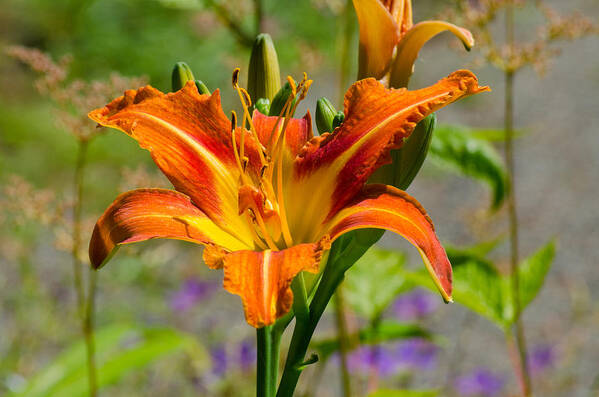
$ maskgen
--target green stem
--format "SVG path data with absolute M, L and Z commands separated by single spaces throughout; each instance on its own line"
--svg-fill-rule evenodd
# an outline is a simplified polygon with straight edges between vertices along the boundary
M 83 180 L 85 167 L 87 159 L 87 152 L 89 141 L 85 140 L 80 140 L 75 168 L 74 179 L 75 199 L 73 213 L 73 244 L 71 253 L 73 261 L 74 281 L 77 298 L 77 306 L 79 315 L 81 319 L 81 325 L 86 347 L 86 353 L 89 389 L 89 397 L 97 397 L 97 380 L 95 359 L 94 324 L 96 276 L 94 271 L 89 271 L 87 291 L 87 297 L 83 285 L 82 264 L 79 259 L 78 253 L 81 247 L 81 226 L 83 195 Z
M 256 397 L 274 397 L 276 392 L 276 388 L 278 373 L 278 364 L 280 341 L 282 333 L 280 329 L 274 326 L 268 326 L 257 329 L 257 388 Z
M 337 331 L 337 336 L 339 343 L 339 353 L 341 365 L 340 365 L 343 396 L 346 397 L 351 397 L 351 379 L 348 368 L 347 359 L 347 355 L 349 348 L 349 340 L 347 326 L 347 322 L 345 316 L 345 307 L 342 286 L 339 286 L 335 294 L 335 316 Z
M 519 255 L 518 221 L 515 188 L 515 169 L 513 139 L 514 131 L 513 125 L 514 105 L 514 75 L 515 71 L 511 69 L 511 58 L 513 53 L 514 39 L 514 6 L 510 2 L 506 9 L 506 40 L 510 50 L 508 65 L 505 75 L 506 92 L 505 97 L 505 153 L 508 177 L 510 185 L 507 199 L 509 219 L 510 249 L 510 263 L 511 273 L 510 280 L 515 318 L 514 331 L 519 359 L 520 369 L 516 371 L 519 376 L 522 387 L 522 393 L 524 397 L 531 397 L 532 391 L 527 362 L 527 353 L 524 329 L 520 316 L 521 312 L 520 298 Z

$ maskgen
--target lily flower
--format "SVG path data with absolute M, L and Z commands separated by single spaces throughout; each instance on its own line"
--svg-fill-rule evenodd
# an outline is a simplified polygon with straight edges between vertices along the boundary
M 373 77 L 380 80 L 389 72 L 389 87 L 406 87 L 413 70 L 413 65 L 422 46 L 429 40 L 441 32 L 450 31 L 459 38 L 468 50 L 475 44 L 472 34 L 467 30 L 447 22 L 435 20 L 413 24 L 411 0 L 353 0 L 359 24 L 359 78 Z
M 247 322 L 256 328 L 270 325 L 290 310 L 294 298 L 289 284 L 300 271 L 318 273 L 321 257 L 333 241 L 349 231 L 362 228 L 381 228 L 400 234 L 416 246 L 445 300 L 451 300 L 451 266 L 425 211 L 415 199 L 394 187 L 366 183 L 370 175 L 388 160 L 389 150 L 398 147 L 421 119 L 442 107 L 463 97 L 487 90 L 470 71 L 457 71 L 430 87 L 414 91 L 387 89 L 375 79 L 361 80 L 352 85 L 345 95 L 345 122 L 333 132 L 314 137 L 310 113 L 299 119 L 291 118 L 298 104 L 305 96 L 311 81 L 305 78 L 298 86 L 291 78 L 292 94 L 278 117 L 267 117 L 256 111 L 249 113 L 250 97 L 237 83 L 238 68 L 232 79 L 244 109 L 243 121 L 239 127 L 235 113 L 228 119 L 221 107 L 219 89 L 210 94 L 200 94 L 192 81 L 175 93 L 165 94 L 149 86 L 129 91 L 106 106 L 91 112 L 89 117 L 101 125 L 122 130 L 149 151 L 154 161 L 177 190 L 139 189 L 121 194 L 97 221 L 89 247 L 91 262 L 95 269 L 104 265 L 119 245 L 159 238 L 184 240 L 206 246 L 202 258 L 211 269 L 224 268 L 224 289 L 241 297 Z

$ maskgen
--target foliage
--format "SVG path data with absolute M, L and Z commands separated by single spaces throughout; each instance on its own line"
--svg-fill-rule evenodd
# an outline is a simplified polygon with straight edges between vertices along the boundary
M 373 245 L 355 264 L 347 274 L 344 284 L 345 299 L 353 310 L 371 321 L 377 319 L 397 295 L 411 287 L 399 273 L 405 263 L 405 256 L 401 253 L 385 250 Z
M 500 207 L 506 196 L 508 190 L 505 167 L 497 152 L 490 143 L 478 137 L 481 133 L 477 135 L 468 128 L 454 125 L 441 125 L 436 128 L 431 142 L 429 154 L 432 161 L 445 169 L 451 170 L 481 181 L 489 185 L 492 191 L 492 208 L 496 210 Z
M 514 312 L 511 295 L 509 275 L 500 274 L 495 265 L 478 252 L 479 246 L 474 249 L 447 248 L 447 252 L 454 269 L 454 292 L 453 297 L 456 302 L 485 317 L 500 327 L 507 329 L 513 324 L 520 314 Z M 540 291 L 555 255 L 555 242 L 551 241 L 519 264 L 520 274 L 520 304 L 522 312 L 533 301 Z M 435 290 L 434 285 L 429 281 L 426 273 L 420 272 L 404 272 L 406 278 Z
M 205 355 L 203 350 L 193 337 L 184 333 L 170 329 L 156 329 L 125 325 L 111 325 L 97 331 L 96 336 L 97 361 L 99 372 L 98 387 L 100 388 L 117 382 L 131 372 L 148 365 L 164 356 L 180 352 L 188 353 L 201 360 Z M 62 353 L 43 370 L 28 381 L 28 385 L 23 392 L 10 394 L 14 397 L 21 396 L 35 397 L 52 396 L 87 396 L 88 390 L 85 348 L 82 341 L 76 341 Z

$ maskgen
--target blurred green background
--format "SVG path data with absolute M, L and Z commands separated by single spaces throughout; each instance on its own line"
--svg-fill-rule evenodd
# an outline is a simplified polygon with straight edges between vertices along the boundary
M 568 45 L 542 79 L 529 69 L 519 75 L 516 84 L 516 126 L 522 133 L 517 142 L 517 170 L 523 258 L 554 237 L 558 237 L 559 251 L 542 294 L 525 313 L 529 343 L 553 346 L 557 358 L 551 368 L 533 380 L 539 396 L 595 396 L 592 386 L 599 369 L 599 342 L 593 337 L 599 325 L 599 313 L 593 304 L 597 297 L 599 222 L 597 171 L 599 167 L 599 116 L 596 92 L 599 88 L 599 43 L 595 36 Z M 25 389 L 35 376 L 81 339 L 72 282 L 72 260 L 68 252 L 77 143 L 71 132 L 57 121 L 56 105 L 33 87 L 37 74 L 2 51 L 0 58 L 0 337 L 0 396 Z M 243 344 L 253 343 L 253 331 L 244 321 L 239 299 L 217 288 L 190 308 L 177 310 L 172 302 L 187 280 L 201 280 L 220 285 L 222 274 L 205 270 L 199 248 L 186 243 L 154 241 L 123 249 L 98 276 L 97 327 L 106 331 L 97 343 L 110 345 L 110 338 L 128 338 L 122 349 L 140 348 L 139 356 L 120 358 L 131 371 L 106 382 L 102 396 L 130 396 L 253 395 L 253 369 L 243 367 L 237 354 Z M 4 0 L 0 9 L 0 48 L 16 45 L 38 48 L 57 61 L 64 55 L 72 56 L 68 80 L 107 80 L 114 71 L 125 77 L 142 76 L 159 90 L 170 91 L 170 71 L 175 62 L 185 60 L 210 89 L 221 88 L 225 111 L 239 106 L 229 81 L 234 67 L 247 68 L 250 47 L 229 28 L 210 2 L 187 0 Z M 313 112 L 317 98 L 324 95 L 340 104 L 340 74 L 344 0 L 266 0 L 263 6 L 262 30 L 271 34 L 276 44 L 283 74 L 299 78 L 305 70 L 315 82 L 305 104 Z M 390 387 L 398 385 L 447 390 L 453 378 L 483 365 L 505 376 L 504 396 L 516 388 L 502 337 L 496 328 L 457 305 L 449 305 L 419 322 L 443 340 L 437 368 L 388 381 Z M 505 212 L 489 213 L 489 190 L 464 177 L 452 175 L 428 161 L 410 191 L 428 210 L 443 241 L 466 246 L 503 235 Z M 157 173 L 148 153 L 125 135 L 111 129 L 92 141 L 84 178 L 83 243 L 86 247 L 94 221 L 119 192 L 136 187 L 168 186 L 167 180 Z M 483 83 L 492 86 L 493 93 L 467 100 L 439 113 L 440 122 L 487 128 L 502 126 L 503 75 L 486 65 L 475 70 Z M 430 84 L 454 70 L 472 64 L 477 58 L 476 48 L 468 54 L 450 49 L 448 36 L 438 37 L 422 51 L 412 83 L 415 88 Z M 255 32 L 253 1 L 235 0 L 225 5 L 237 28 L 252 38 Z M 561 10 L 578 9 L 596 21 L 599 7 L 594 0 L 554 1 L 548 2 Z M 337 365 L 328 365 L 316 396 L 338 395 Z M 421 0 L 415 2 L 415 21 L 435 16 L 449 2 Z M 420 267 L 418 259 L 400 238 L 386 235 L 383 246 L 407 250 L 409 266 Z M 517 19 L 518 30 L 528 33 L 539 16 L 525 11 Z M 353 77 L 357 66 L 357 35 L 354 27 L 349 64 Z M 226 372 L 215 371 L 215 359 L 222 348 L 229 354 Z M 334 327 L 326 318 L 318 332 L 330 336 Z M 100 371 L 119 373 L 118 362 L 109 361 Z M 350 326 L 357 327 L 361 321 L 358 309 L 350 318 Z M 495 259 L 506 258 L 506 249 L 502 244 Z

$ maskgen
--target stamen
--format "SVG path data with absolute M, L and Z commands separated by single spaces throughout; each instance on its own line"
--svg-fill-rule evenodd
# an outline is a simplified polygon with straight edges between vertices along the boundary
M 240 172 L 240 176 L 244 184 L 245 183 L 246 177 L 244 170 L 246 168 L 242 164 L 241 158 L 239 154 L 236 142 L 237 115 L 236 115 L 235 111 L 232 111 L 231 128 L 231 135 L 233 150 L 237 166 Z M 243 130 L 242 135 L 243 137 Z
M 244 125 L 246 118 L 248 122 L 250 127 L 250 132 L 251 132 L 259 147 L 261 146 L 260 140 L 258 139 L 258 135 L 254 126 L 252 122 L 252 119 L 248 109 L 252 102 L 249 93 L 243 88 L 238 85 L 238 80 L 240 69 L 236 68 L 233 73 L 232 79 L 233 87 L 238 93 L 240 100 L 242 106 L 244 111 Z M 261 164 L 266 164 L 266 162 L 262 150 L 257 150 L 260 158 Z
M 259 249 L 265 250 L 268 248 L 261 237 L 259 236 L 254 228 L 255 227 L 250 227 L 251 232 L 254 238 L 255 243 L 261 248 Z M 247 210 L 245 214 L 251 224 L 251 222 L 253 222 L 252 216 L 250 214 Z
M 252 211 L 253 214 L 255 219 L 259 226 L 264 238 L 270 249 L 277 251 L 279 250 L 279 249 L 274 242 L 267 229 L 263 219 L 259 213 L 254 211 Z

